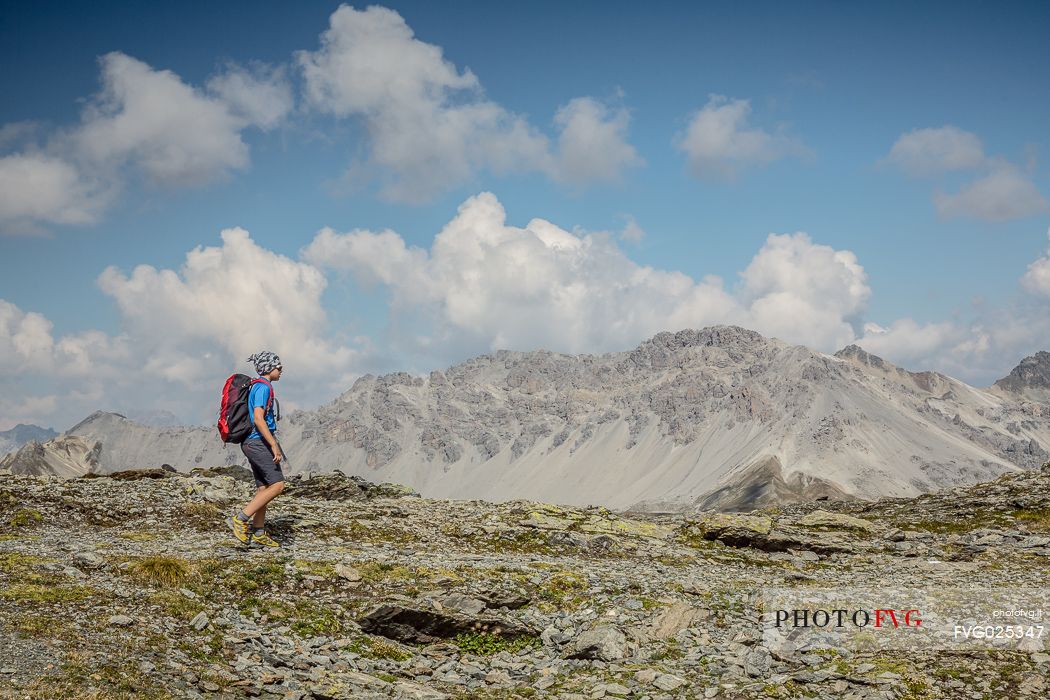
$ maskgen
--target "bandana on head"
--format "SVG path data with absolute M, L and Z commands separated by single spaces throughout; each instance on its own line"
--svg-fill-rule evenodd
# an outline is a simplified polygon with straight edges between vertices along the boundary
M 258 374 L 263 375 L 267 374 L 276 368 L 282 366 L 281 360 L 277 354 L 267 351 L 263 351 L 250 356 L 247 361 L 253 363 Z

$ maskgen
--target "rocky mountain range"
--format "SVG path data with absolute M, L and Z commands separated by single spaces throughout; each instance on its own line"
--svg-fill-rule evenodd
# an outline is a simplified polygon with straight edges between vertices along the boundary
M 288 415 L 279 426 L 290 473 L 341 471 L 370 479 L 404 482 L 429 497 L 499 500 L 525 498 L 576 505 L 599 504 L 620 509 L 667 511 L 707 508 L 729 510 L 826 498 L 904 497 L 994 478 L 1002 473 L 1035 467 L 1047 460 L 1050 441 L 1050 406 L 1045 395 L 1050 369 L 1050 353 L 1039 352 L 989 389 L 979 389 L 937 372 L 909 372 L 852 345 L 831 356 L 729 325 L 657 335 L 628 352 L 573 356 L 547 352 L 495 352 L 422 377 L 403 373 L 363 377 L 329 405 Z M 223 446 L 212 428 L 151 428 L 110 413 L 95 413 L 62 436 L 83 441 L 82 452 L 96 459 L 79 470 L 105 472 L 166 464 L 180 470 L 244 462 L 237 446 Z M 0 466 L 22 473 L 56 473 L 35 447 L 7 457 Z

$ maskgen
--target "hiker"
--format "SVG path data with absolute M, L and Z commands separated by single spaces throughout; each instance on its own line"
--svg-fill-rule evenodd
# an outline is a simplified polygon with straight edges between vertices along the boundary
M 270 501 L 284 490 L 284 478 L 281 466 L 284 456 L 275 435 L 280 414 L 279 406 L 273 393 L 272 383 L 280 380 L 282 372 L 281 360 L 275 353 L 264 351 L 248 357 L 248 362 L 253 363 L 259 376 L 252 384 L 248 396 L 248 407 L 253 426 L 252 431 L 241 445 L 241 450 L 248 460 L 257 484 L 257 493 L 241 512 L 231 517 L 229 523 L 235 537 L 244 544 L 268 547 L 280 547 L 279 543 L 268 534 L 265 528 L 266 509 Z

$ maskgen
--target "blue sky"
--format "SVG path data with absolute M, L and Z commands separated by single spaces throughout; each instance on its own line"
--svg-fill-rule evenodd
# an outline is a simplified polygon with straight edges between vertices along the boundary
M 734 322 L 827 352 L 854 341 L 912 369 L 935 368 L 987 385 L 1027 354 L 1050 347 L 1049 203 L 1050 52 L 1044 47 L 1050 13 L 1042 3 L 792 3 L 455 3 L 388 3 L 384 12 L 318 2 L 136 3 L 5 3 L 0 20 L 0 182 L 8 192 L 0 195 L 0 349 L 18 370 L 1 388 L 14 400 L 0 414 L 0 429 L 21 420 L 66 425 L 95 408 L 171 410 L 185 420 L 204 421 L 212 383 L 243 365 L 244 349 L 266 341 L 303 371 L 285 390 L 302 407 L 333 398 L 362 372 L 430 370 L 496 347 L 574 352 L 623 350 L 667 326 Z M 241 328 L 204 320 L 222 301 L 272 319 Z M 157 399 L 134 389 L 147 377 L 164 388 Z M 229 278 L 226 288 L 206 281 L 212 263 Z M 211 264 L 186 258 L 197 247 L 213 248 Z M 234 266 L 246 259 L 258 272 L 241 280 Z M 248 236 L 224 242 L 221 230 L 244 228 Z M 528 223 L 550 221 L 558 235 Z

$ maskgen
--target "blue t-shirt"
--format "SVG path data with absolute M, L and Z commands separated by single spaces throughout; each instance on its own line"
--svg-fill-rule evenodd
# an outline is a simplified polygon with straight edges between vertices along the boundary
M 252 385 L 249 394 L 249 410 L 253 425 L 253 429 L 247 439 L 257 438 L 261 439 L 261 435 L 258 429 L 254 425 L 255 407 L 263 407 L 265 411 L 265 419 L 268 427 L 272 433 L 276 433 L 277 427 L 273 406 L 266 410 L 267 404 L 269 400 L 271 390 L 268 384 L 260 381 Z

